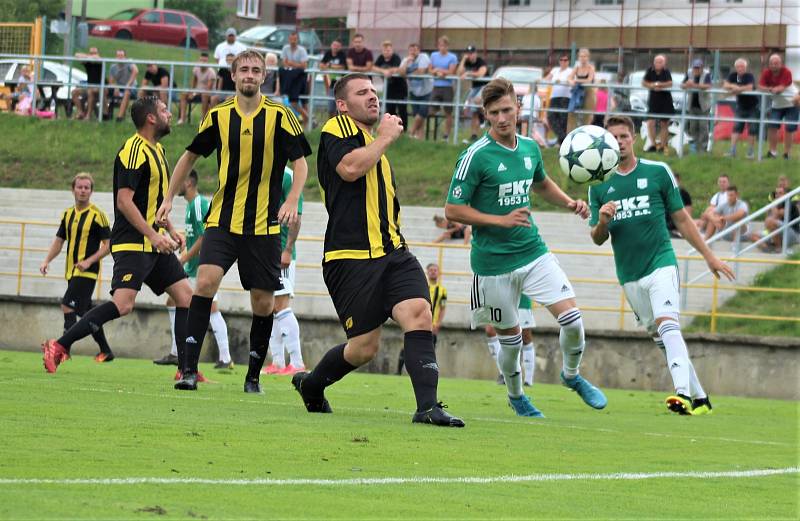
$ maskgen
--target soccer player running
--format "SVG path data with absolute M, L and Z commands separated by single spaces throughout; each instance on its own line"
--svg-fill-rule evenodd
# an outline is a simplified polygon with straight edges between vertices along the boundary
M 183 351 L 186 335 L 185 326 L 188 307 L 192 293 L 186 274 L 174 253 L 182 245 L 183 239 L 167 219 L 159 226 L 156 222 L 156 212 L 168 187 L 168 165 L 160 139 L 169 133 L 171 114 L 166 106 L 157 96 L 147 96 L 132 103 L 131 116 L 137 132 L 125 142 L 115 158 L 113 187 L 115 219 L 111 233 L 111 252 L 114 262 L 111 286 L 112 300 L 93 308 L 57 340 L 49 339 L 43 345 L 45 370 L 53 374 L 59 365 L 69 358 L 70 349 L 75 342 L 100 329 L 105 323 L 130 313 L 143 283 L 158 296 L 165 292 L 176 302 L 176 339 L 179 355 Z
M 471 303 L 474 324 L 491 324 L 496 329 L 501 347 L 497 359 L 507 387 L 509 403 L 518 416 L 537 417 L 544 416 L 524 393 L 519 357 L 523 342 L 518 317 L 518 304 L 522 293 L 546 307 L 561 326 L 559 341 L 563 356 L 562 383 L 577 392 L 586 404 L 596 409 L 603 409 L 608 401 L 601 391 L 579 375 L 579 367 L 585 348 L 583 323 L 570 282 L 540 236 L 531 216 L 529 193 L 530 189 L 552 204 L 566 208 L 585 219 L 589 213 L 586 203 L 569 197 L 546 175 L 538 145 L 531 139 L 515 134 L 519 108 L 512 82 L 498 77 L 486 85 L 481 94 L 485 115 L 491 129 L 462 153 L 456 165 L 445 209 L 446 218 L 473 226 L 471 265 L 474 275 Z
M 299 323 L 290 306 L 290 299 L 294 297 L 294 293 L 296 270 L 296 251 L 295 244 L 300 230 L 303 198 L 301 193 L 297 209 L 297 220 L 291 225 L 287 226 L 281 225 L 281 273 L 280 277 L 283 288 L 275 292 L 274 321 L 271 337 L 269 343 L 273 362 L 262 371 L 266 374 L 274 374 L 293 375 L 298 372 L 305 370 L 300 343 Z M 291 169 L 285 168 L 283 175 L 281 198 L 281 205 L 285 202 L 291 192 L 293 181 L 293 173 Z M 286 367 L 285 360 L 285 354 L 288 350 L 290 357 L 290 364 Z
M 185 230 L 186 240 L 185 251 L 180 255 L 180 260 L 189 279 L 190 284 L 194 285 L 196 281 L 200 247 L 205 229 L 205 218 L 209 211 L 210 201 L 198 192 L 198 173 L 193 169 L 187 177 L 181 190 L 180 195 L 184 197 L 187 203 L 185 215 Z M 210 318 L 210 326 L 215 336 L 219 352 L 219 357 L 214 369 L 233 369 L 233 364 L 230 353 L 226 322 L 218 308 L 217 294 L 213 296 Z M 170 297 L 166 304 L 170 319 L 172 338 L 171 352 L 163 358 L 153 361 L 158 365 L 178 365 L 177 347 L 175 337 L 175 303 Z M 204 378 L 202 373 L 198 373 L 198 381 L 203 382 Z M 176 380 L 181 379 L 180 367 L 176 375 Z
M 64 332 L 68 330 L 77 322 L 77 318 L 87 313 L 92 307 L 92 297 L 99 271 L 101 259 L 109 253 L 110 228 L 108 218 L 104 212 L 90 201 L 93 190 L 93 177 L 87 173 L 79 173 L 72 179 L 72 188 L 75 204 L 63 212 L 59 228 L 46 256 L 39 269 L 42 275 L 46 275 L 52 260 L 57 257 L 66 241 L 67 249 L 65 268 L 65 278 L 69 284 L 61 302 L 61 309 L 64 315 Z M 110 362 L 115 359 L 102 328 L 90 333 L 101 350 L 94 358 L 96 362 Z
M 669 213 L 679 232 L 704 258 L 710 270 L 717 278 L 721 272 L 731 281 L 734 277 L 732 270 L 715 256 L 702 239 L 694 222 L 684 208 L 677 181 L 666 163 L 636 158 L 634 151 L 635 130 L 632 120 L 625 116 L 611 116 L 606 123 L 606 128 L 617 139 L 620 149 L 620 162 L 617 172 L 604 183 L 589 187 L 591 237 L 595 244 L 601 245 L 610 237 L 619 281 L 639 324 L 645 327 L 658 347 L 665 351 L 667 365 L 672 377 L 676 394 L 668 397 L 665 402 L 671 411 L 685 415 L 711 413 L 711 405 L 692 365 L 679 323 L 679 282 L 677 262 L 666 225 L 665 214 Z
M 389 113 L 379 117 L 380 102 L 370 78 L 361 72 L 341 77 L 336 84 L 334 94 L 340 115 L 332 118 L 323 126 L 317 158 L 318 177 L 329 217 L 324 244 L 323 277 L 348 340 L 330 349 L 311 373 L 299 372 L 291 380 L 309 412 L 326 413 L 332 412 L 323 390 L 374 358 L 379 347 L 382 324 L 391 316 L 403 329 L 406 364 L 418 406 L 411 422 L 463 428 L 463 421 L 448 414 L 437 398 L 439 372 L 433 343 L 431 307 L 428 286 L 421 264 L 408 250 L 399 228 L 400 205 L 396 195 L 395 177 L 384 152 L 404 132 L 400 118 Z M 372 127 L 380 120 L 376 138 L 371 133 Z
M 243 288 L 249 292 L 253 314 L 250 333 L 250 359 L 244 385 L 245 392 L 261 393 L 259 377 L 266 356 L 273 323 L 274 291 L 280 289 L 280 223 L 291 225 L 296 222 L 298 201 L 307 175 L 306 156 L 312 153 L 300 125 L 290 108 L 271 101 L 259 92 L 266 73 L 264 58 L 258 51 L 248 50 L 238 54 L 231 64 L 231 72 L 236 88 L 235 96 L 209 110 L 200 125 L 198 133 L 176 164 L 167 194 L 157 214 L 158 221 L 168 218 L 172 202 L 198 157 L 217 152 L 219 181 L 206 220 L 206 227 L 201 246 L 195 293 L 192 298 L 187 321 L 186 357 L 179 362 L 183 377 L 174 386 L 181 390 L 196 390 L 199 357 L 209 322 L 213 299 L 226 272 L 238 261 L 239 277 Z M 288 160 L 293 162 L 294 179 L 291 191 L 285 202 L 279 206 L 283 173 Z

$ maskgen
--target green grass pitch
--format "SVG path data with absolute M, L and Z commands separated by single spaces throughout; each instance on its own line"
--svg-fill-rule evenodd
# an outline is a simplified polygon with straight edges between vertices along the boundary
M 172 371 L 145 361 L 119 359 L 109 364 L 97 364 L 87 357 L 76 357 L 62 366 L 56 375 L 44 374 L 39 354 L 3 351 L 0 356 L 0 519 L 481 519 L 795 519 L 799 518 L 798 402 L 713 396 L 714 415 L 701 417 L 679 417 L 666 412 L 663 393 L 608 390 L 609 404 L 605 411 L 592 411 L 565 387 L 537 384 L 533 389 L 534 402 L 548 417 L 536 421 L 515 417 L 504 401 L 504 389 L 491 382 L 442 378 L 439 396 L 468 423 L 464 430 L 412 425 L 413 398 L 408 377 L 352 374 L 328 391 L 334 415 L 308 415 L 286 377 L 263 377 L 264 396 L 242 393 L 243 367 L 225 374 L 202 368 L 214 382 L 193 393 L 172 390 Z

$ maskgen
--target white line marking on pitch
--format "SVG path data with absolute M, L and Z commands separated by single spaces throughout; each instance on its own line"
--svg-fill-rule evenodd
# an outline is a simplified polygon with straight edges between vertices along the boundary
M 799 466 L 777 469 L 758 469 L 739 471 L 708 471 L 592 474 L 591 473 L 557 474 L 506 475 L 493 477 L 405 477 L 337 479 L 312 479 L 296 478 L 284 479 L 266 478 L 244 479 L 182 478 L 135 477 L 129 478 L 82 478 L 68 479 L 26 478 L 0 478 L 0 485 L 151 485 L 176 485 L 185 484 L 250 486 L 255 485 L 284 486 L 314 485 L 319 486 L 360 486 L 418 484 L 482 484 L 569 481 L 633 481 L 657 479 L 724 479 L 755 478 L 800 473 Z

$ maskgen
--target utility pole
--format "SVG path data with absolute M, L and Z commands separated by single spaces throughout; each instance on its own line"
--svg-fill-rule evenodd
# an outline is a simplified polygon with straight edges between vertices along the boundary
M 82 0 L 81 11 L 81 22 L 86 22 L 87 14 L 87 0 Z
M 73 0 L 66 0 L 65 15 L 65 21 L 67 28 L 67 30 L 64 36 L 64 56 L 72 56 L 73 27 L 72 10 L 73 4 Z

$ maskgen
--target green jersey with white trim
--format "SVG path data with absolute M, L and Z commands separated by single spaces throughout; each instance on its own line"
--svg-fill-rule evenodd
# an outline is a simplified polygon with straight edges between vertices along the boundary
M 608 226 L 616 267 L 617 276 L 621 284 L 641 279 L 659 268 L 678 265 L 666 224 L 665 215 L 684 208 L 677 183 L 668 165 L 662 162 L 639 159 L 635 168 L 627 174 L 616 173 L 603 183 L 590 187 L 588 196 L 591 213 L 589 224 L 594 227 L 599 221 L 599 208 L 609 201 L 617 202 L 617 211 Z
M 542 182 L 547 178 L 538 145 L 531 139 L 518 135 L 516 148 L 511 149 L 498 143 L 487 133 L 462 153 L 457 162 L 446 202 L 451 204 L 468 205 L 485 214 L 504 215 L 518 208 L 530 208 L 530 190 L 533 182 Z M 473 226 L 471 256 L 471 265 L 473 273 L 486 276 L 508 273 L 531 262 L 548 251 L 531 216 L 529 216 L 530 227 L 517 226 L 510 228 L 495 226 Z
M 290 192 L 293 181 L 293 171 L 289 168 L 285 166 L 282 183 L 282 190 L 280 202 L 282 206 Z M 288 227 L 282 224 L 280 229 L 281 245 L 281 250 L 285 249 L 286 242 L 288 238 Z M 302 215 L 303 209 L 303 197 L 302 191 L 298 201 L 297 212 L 298 210 L 298 215 Z M 292 251 L 292 260 L 296 260 L 296 246 L 293 246 Z
M 186 206 L 185 223 L 186 247 L 187 251 L 191 248 L 204 233 L 205 225 L 205 219 L 209 210 L 210 202 L 208 198 L 199 194 Z M 189 277 L 196 277 L 199 261 L 199 253 L 184 264 L 184 270 Z

